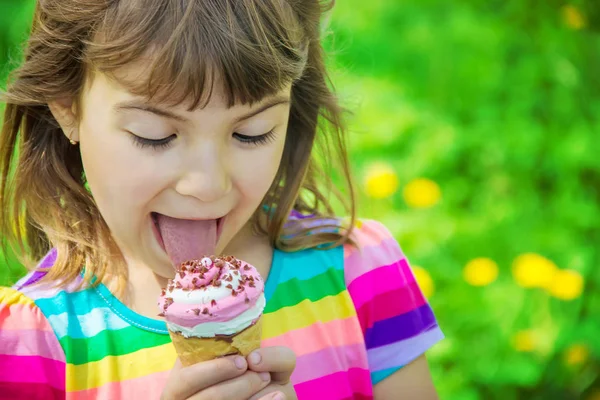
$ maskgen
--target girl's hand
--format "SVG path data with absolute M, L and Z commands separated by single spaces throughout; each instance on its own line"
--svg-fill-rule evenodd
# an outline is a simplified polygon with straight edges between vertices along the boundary
M 207 400 L 218 399 L 247 400 L 266 387 L 272 381 L 269 372 L 256 372 L 248 370 L 248 364 L 242 356 L 231 356 L 196 364 L 188 367 L 183 367 L 179 360 L 176 362 L 161 396 L 161 400 Z M 269 395 L 266 399 L 270 400 L 273 396 Z
M 290 348 L 277 346 L 278 347 L 265 347 L 252 352 L 247 358 L 249 370 L 259 373 L 270 373 L 271 379 L 270 384 L 250 398 L 250 400 L 296 400 L 297 398 L 295 391 L 291 382 L 290 377 L 296 366 L 296 357 L 294 352 Z M 277 397 L 277 393 L 281 393 L 281 397 Z

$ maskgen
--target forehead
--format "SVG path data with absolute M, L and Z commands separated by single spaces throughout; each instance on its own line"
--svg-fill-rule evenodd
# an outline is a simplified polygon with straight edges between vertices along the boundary
M 112 76 L 97 72 L 92 78 L 85 93 L 90 97 L 82 99 L 83 103 L 89 102 L 92 110 L 101 103 L 107 105 L 111 111 L 119 114 L 134 111 L 142 111 L 184 123 L 189 123 L 199 118 L 206 123 L 206 117 L 211 120 L 224 122 L 224 118 L 231 123 L 238 123 L 280 104 L 291 104 L 291 85 L 287 85 L 280 91 L 271 96 L 267 96 L 251 104 L 234 104 L 230 106 L 219 80 L 215 81 L 211 96 L 202 106 L 192 107 L 193 100 L 189 99 L 177 104 L 170 102 L 162 102 L 157 99 L 138 95 L 130 91 L 122 82 L 142 77 L 146 69 L 143 63 L 138 65 L 132 65 L 119 71 L 118 75 Z M 280 108 L 281 112 L 286 108 Z

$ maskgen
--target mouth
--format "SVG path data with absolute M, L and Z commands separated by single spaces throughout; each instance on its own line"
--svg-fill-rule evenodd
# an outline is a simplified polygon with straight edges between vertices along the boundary
M 151 213 L 152 225 L 152 229 L 155 237 L 161 248 L 166 252 L 166 249 L 159 225 L 158 219 L 161 214 L 154 212 Z M 225 216 L 216 218 L 216 234 L 217 244 L 222 232 L 224 223 L 226 219 L 226 214 Z M 201 220 L 199 219 L 192 219 L 195 220 Z

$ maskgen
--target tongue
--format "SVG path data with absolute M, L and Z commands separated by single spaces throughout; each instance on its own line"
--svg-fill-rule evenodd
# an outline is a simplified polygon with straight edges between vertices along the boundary
M 217 220 L 206 220 L 200 221 L 177 219 L 161 215 L 158 215 L 158 225 L 165 247 L 166 251 L 175 267 L 186 261 L 197 259 L 215 254 L 217 238 Z

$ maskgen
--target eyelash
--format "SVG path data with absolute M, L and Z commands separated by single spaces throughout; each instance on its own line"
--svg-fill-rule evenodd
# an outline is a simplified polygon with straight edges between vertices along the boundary
M 272 130 L 264 134 L 257 136 L 251 136 L 243 135 L 238 133 L 234 133 L 234 137 L 242 143 L 247 144 L 255 145 L 256 146 L 265 145 L 269 143 L 274 139 L 275 135 L 274 128 Z
M 176 133 L 166 138 L 156 140 L 154 139 L 149 139 L 130 133 L 135 145 L 143 149 L 147 148 L 151 148 L 155 150 L 160 150 L 168 148 L 176 137 Z M 274 129 L 266 133 L 258 136 L 249 136 L 236 133 L 233 134 L 236 139 L 242 143 L 258 146 L 269 144 L 274 138 L 275 134 Z
M 142 149 L 149 148 L 149 147 L 155 150 L 160 150 L 168 148 L 172 144 L 172 140 L 174 140 L 176 136 L 175 134 L 165 138 L 156 140 L 152 139 L 148 139 L 131 133 L 131 136 L 133 140 L 135 145 Z

